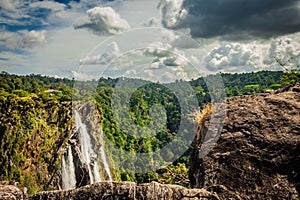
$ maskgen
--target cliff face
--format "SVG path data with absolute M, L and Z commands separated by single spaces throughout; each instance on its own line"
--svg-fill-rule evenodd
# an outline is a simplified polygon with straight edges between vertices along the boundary
M 61 102 L 54 98 L 43 98 L 34 94 L 23 95 L 9 94 L 8 93 L 0 97 L 0 180 L 10 180 L 19 182 L 21 187 L 27 187 L 30 194 L 47 189 L 56 189 L 58 184 L 58 173 L 62 146 L 67 140 L 73 129 L 72 118 L 72 105 L 67 102 Z
M 61 191 L 56 191 L 42 192 L 30 197 L 29 200 L 41 200 L 45 199 L 50 200 L 68 200 L 72 199 L 81 200 L 91 199 L 89 200 L 98 199 L 108 199 L 115 200 L 113 199 L 144 200 L 169 199 L 182 199 L 186 200 L 191 199 L 208 200 L 215 200 L 219 199 L 217 196 L 203 189 L 187 189 L 183 187 L 175 185 L 165 185 L 154 182 L 145 184 L 137 184 L 133 182 L 101 182 L 71 190 Z
M 224 126 L 219 140 L 214 148 L 208 155 L 203 158 L 199 158 L 199 150 L 201 147 L 201 136 L 205 134 L 206 128 L 209 124 L 209 116 L 204 123 L 204 128 L 196 134 L 198 134 L 194 142 L 195 146 L 191 156 L 191 164 L 190 177 L 192 186 L 198 188 L 204 188 L 212 190 L 218 194 L 221 199 L 300 199 L 300 190 L 300 83 L 292 87 L 277 91 L 273 94 L 260 94 L 252 96 L 236 97 L 227 100 L 227 116 L 224 122 Z
M 115 200 L 119 199 L 146 200 L 169 199 L 178 199 L 187 200 L 191 199 L 208 200 L 219 200 L 218 196 L 209 192 L 204 189 L 187 189 L 183 187 L 176 185 L 165 185 L 154 182 L 145 184 L 137 184 L 133 182 L 102 182 L 96 183 L 75 189 L 70 190 L 66 190 L 41 192 L 32 196 L 27 196 L 26 192 L 18 188 L 16 184 L 7 182 L 0 182 L 0 199 L 3 200 L 70 200 L 85 200 L 108 199 Z

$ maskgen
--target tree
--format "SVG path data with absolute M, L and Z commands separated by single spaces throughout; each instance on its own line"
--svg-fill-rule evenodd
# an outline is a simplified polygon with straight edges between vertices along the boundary
M 280 78 L 282 79 L 280 79 L 283 84 L 286 85 L 291 85 L 296 83 L 300 81 L 300 73 L 299 69 L 292 69 L 291 71 L 284 73 L 284 75 Z

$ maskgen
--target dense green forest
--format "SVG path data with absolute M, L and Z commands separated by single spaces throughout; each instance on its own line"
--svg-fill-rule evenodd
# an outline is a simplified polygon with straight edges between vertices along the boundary
M 148 112 L 152 106 L 158 104 L 162 105 L 166 112 L 166 125 L 155 136 L 140 138 L 135 132 L 129 135 L 118 126 L 114 117 L 111 105 L 112 96 L 119 79 L 103 78 L 96 81 L 89 81 L 85 82 L 66 79 L 61 79 L 38 75 L 19 76 L 2 72 L 0 76 L 0 116 L 1 120 L 0 129 L 0 179 L 18 181 L 21 185 L 29 188 L 29 193 L 54 188 L 53 179 L 59 172 L 60 160 L 59 146 L 66 141 L 73 127 L 71 122 L 72 114 L 72 101 L 79 101 L 84 97 L 92 98 L 97 104 L 103 116 L 102 125 L 105 136 L 112 143 L 122 149 L 132 152 L 154 152 L 172 141 L 178 130 L 181 115 L 179 102 L 165 84 L 147 82 L 130 96 L 130 118 L 137 124 L 141 126 L 148 125 L 152 122 Z M 221 73 L 227 97 L 243 95 L 250 95 L 276 89 L 300 81 L 299 71 L 284 72 L 278 71 L 262 71 L 257 73 L 229 74 Z M 187 173 L 189 165 L 189 149 L 182 156 L 163 168 L 146 174 L 129 172 L 121 168 L 116 172 L 116 180 L 127 180 L 139 182 L 146 182 L 154 180 L 164 183 L 175 183 L 189 187 Z M 211 96 L 203 77 L 189 82 L 192 87 L 197 98 L 199 109 L 211 101 Z M 73 91 L 74 84 L 84 86 L 85 91 Z M 184 146 L 180 141 L 176 141 L 179 149 Z M 96 91 L 90 91 L 93 85 L 97 85 Z M 120 160 L 113 160 L 120 163 L 123 158 L 120 154 Z M 186 96 L 185 103 L 189 105 L 189 100 Z M 167 152 L 168 156 L 172 157 L 173 152 Z M 126 88 L 123 94 L 127 94 Z M 153 135 L 146 132 L 145 134 Z

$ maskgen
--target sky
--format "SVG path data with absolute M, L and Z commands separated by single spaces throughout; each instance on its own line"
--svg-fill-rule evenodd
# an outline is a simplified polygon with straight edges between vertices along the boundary
M 294 68 L 300 64 L 300 0 L 294 0 L 189 0 L 63 0 L 49 1 L 27 0 L 0 0 L 0 71 L 19 74 L 29 74 L 33 73 L 52 76 L 85 79 L 97 78 L 101 76 L 110 76 L 115 77 L 122 76 L 143 78 L 158 81 L 172 81 L 178 79 L 191 79 L 206 74 L 223 72 L 236 73 L 266 70 L 281 70 Z M 279 61 L 284 67 L 280 66 Z

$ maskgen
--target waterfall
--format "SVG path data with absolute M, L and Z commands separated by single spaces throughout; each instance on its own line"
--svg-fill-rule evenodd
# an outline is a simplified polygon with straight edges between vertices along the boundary
M 76 187 L 76 180 L 74 163 L 73 158 L 71 146 L 68 146 L 67 152 L 63 155 L 62 162 L 62 171 L 61 169 L 62 175 L 62 189 L 67 190 L 67 189 L 71 189 Z
M 100 149 L 101 154 L 101 158 L 104 166 L 105 171 L 107 174 L 110 182 L 111 180 L 112 182 L 112 178 L 109 166 L 107 162 L 106 154 L 105 153 L 104 146 L 102 145 Z
M 92 126 L 92 130 L 88 129 L 81 117 L 82 117 L 76 109 L 75 112 L 75 129 L 69 141 L 69 145 L 62 159 L 61 170 L 61 189 L 70 189 L 108 179 L 109 181 L 113 181 L 105 149 L 103 139 L 103 133 L 102 128 L 100 124 L 95 124 L 96 128 Z M 99 134 L 102 141 L 98 142 L 102 145 L 99 149 L 94 147 L 98 147 L 98 143 L 93 141 L 93 135 L 89 134 L 92 132 L 96 132 Z M 100 168 L 99 161 L 101 164 L 102 168 Z M 93 114 L 93 110 L 89 114 Z M 100 174 L 102 174 L 102 180 Z
M 75 122 L 76 126 L 79 130 L 79 139 L 80 147 L 83 159 L 87 165 L 89 174 L 90 182 L 91 184 L 95 182 L 99 182 L 101 181 L 99 168 L 98 163 L 97 154 L 94 152 L 92 143 L 91 138 L 87 130 L 86 126 L 82 121 L 78 112 L 79 111 L 75 111 Z

